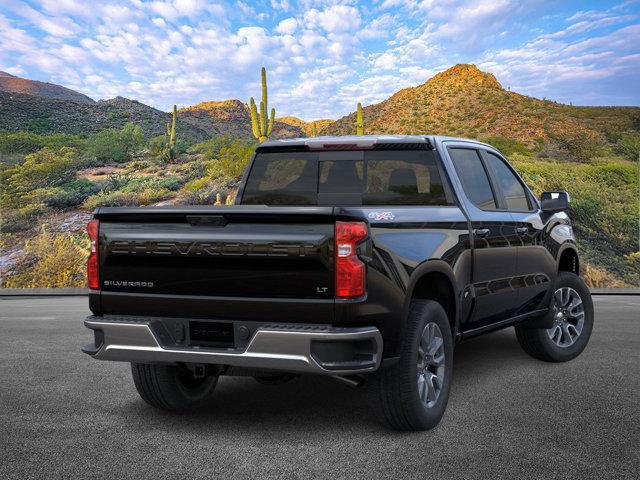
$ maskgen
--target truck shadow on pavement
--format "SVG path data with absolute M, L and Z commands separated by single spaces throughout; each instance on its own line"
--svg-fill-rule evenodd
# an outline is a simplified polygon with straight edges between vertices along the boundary
M 301 376 L 286 384 L 273 386 L 260 384 L 251 377 L 224 377 L 220 379 L 211 407 L 201 412 L 188 414 L 172 414 L 158 411 L 138 400 L 128 405 L 132 414 L 140 415 L 143 428 L 148 428 L 147 422 L 157 422 L 170 428 L 195 433 L 210 433 L 223 430 L 235 430 L 242 429 L 272 431 L 299 430 L 306 427 L 313 429 L 314 434 L 343 430 L 369 428 L 382 428 L 376 422 L 370 407 L 366 387 L 350 388 L 331 379 L 318 376 Z M 536 361 L 525 355 L 518 344 L 512 328 L 465 342 L 457 345 L 454 357 L 454 379 L 449 405 L 473 396 L 484 377 L 495 377 L 497 372 L 516 369 Z

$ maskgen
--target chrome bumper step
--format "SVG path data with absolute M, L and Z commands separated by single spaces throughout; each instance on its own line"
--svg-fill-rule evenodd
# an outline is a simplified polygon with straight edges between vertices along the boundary
M 103 316 L 91 316 L 84 321 L 85 326 L 95 332 L 95 344 L 86 347 L 82 350 L 96 359 L 146 363 L 173 363 L 178 362 L 228 365 L 238 367 L 306 373 L 337 375 L 364 373 L 377 370 L 381 362 L 383 343 L 379 330 L 374 327 L 346 328 L 309 326 L 301 324 L 265 324 L 256 329 L 244 348 L 214 348 L 194 346 L 174 346 L 162 341 L 162 333 L 155 328 L 156 320 L 137 317 Z

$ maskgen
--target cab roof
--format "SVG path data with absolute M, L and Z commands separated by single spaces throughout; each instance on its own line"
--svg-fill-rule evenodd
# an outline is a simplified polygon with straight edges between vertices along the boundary
M 368 135 L 356 136 L 352 135 L 350 136 L 329 136 L 307 137 L 268 140 L 260 144 L 259 149 L 302 148 L 313 150 L 358 149 L 374 148 L 377 145 L 382 144 L 390 146 L 393 144 L 404 145 L 415 144 L 423 144 L 428 148 L 432 148 L 438 143 L 444 141 L 454 141 L 467 142 L 489 146 L 476 140 L 444 136 L 424 135 Z

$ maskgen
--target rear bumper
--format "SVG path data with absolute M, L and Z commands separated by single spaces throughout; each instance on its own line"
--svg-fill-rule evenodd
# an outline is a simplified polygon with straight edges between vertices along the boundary
M 149 363 L 172 363 L 179 362 L 224 365 L 254 369 L 337 375 L 364 373 L 377 370 L 381 362 L 383 343 L 380 331 L 376 327 L 342 328 L 296 324 L 266 324 L 257 327 L 244 346 L 237 348 L 214 348 L 173 344 L 158 318 L 91 316 L 84 321 L 85 326 L 95 332 L 95 343 L 82 348 L 84 352 L 97 359 L 104 360 Z

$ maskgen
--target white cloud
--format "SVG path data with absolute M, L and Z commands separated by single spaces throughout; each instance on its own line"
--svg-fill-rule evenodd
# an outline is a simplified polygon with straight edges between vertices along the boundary
M 351 6 L 341 5 L 334 5 L 322 11 L 312 9 L 305 13 L 304 18 L 310 28 L 320 27 L 326 31 L 332 33 L 337 33 L 354 30 L 359 27 L 361 21 L 361 17 L 357 8 Z
M 276 10 L 280 10 L 287 11 L 290 9 L 290 4 L 289 0 L 271 0 L 271 7 Z
M 10 4 L 9 9 L 30 22 L 41 30 L 51 35 L 58 37 L 68 37 L 73 35 L 81 29 L 74 21 L 69 18 L 61 16 L 57 17 L 48 17 L 24 3 L 20 2 Z
M 292 35 L 296 30 L 298 26 L 298 22 L 295 18 L 291 17 L 281 21 L 276 28 L 276 31 L 284 35 Z

